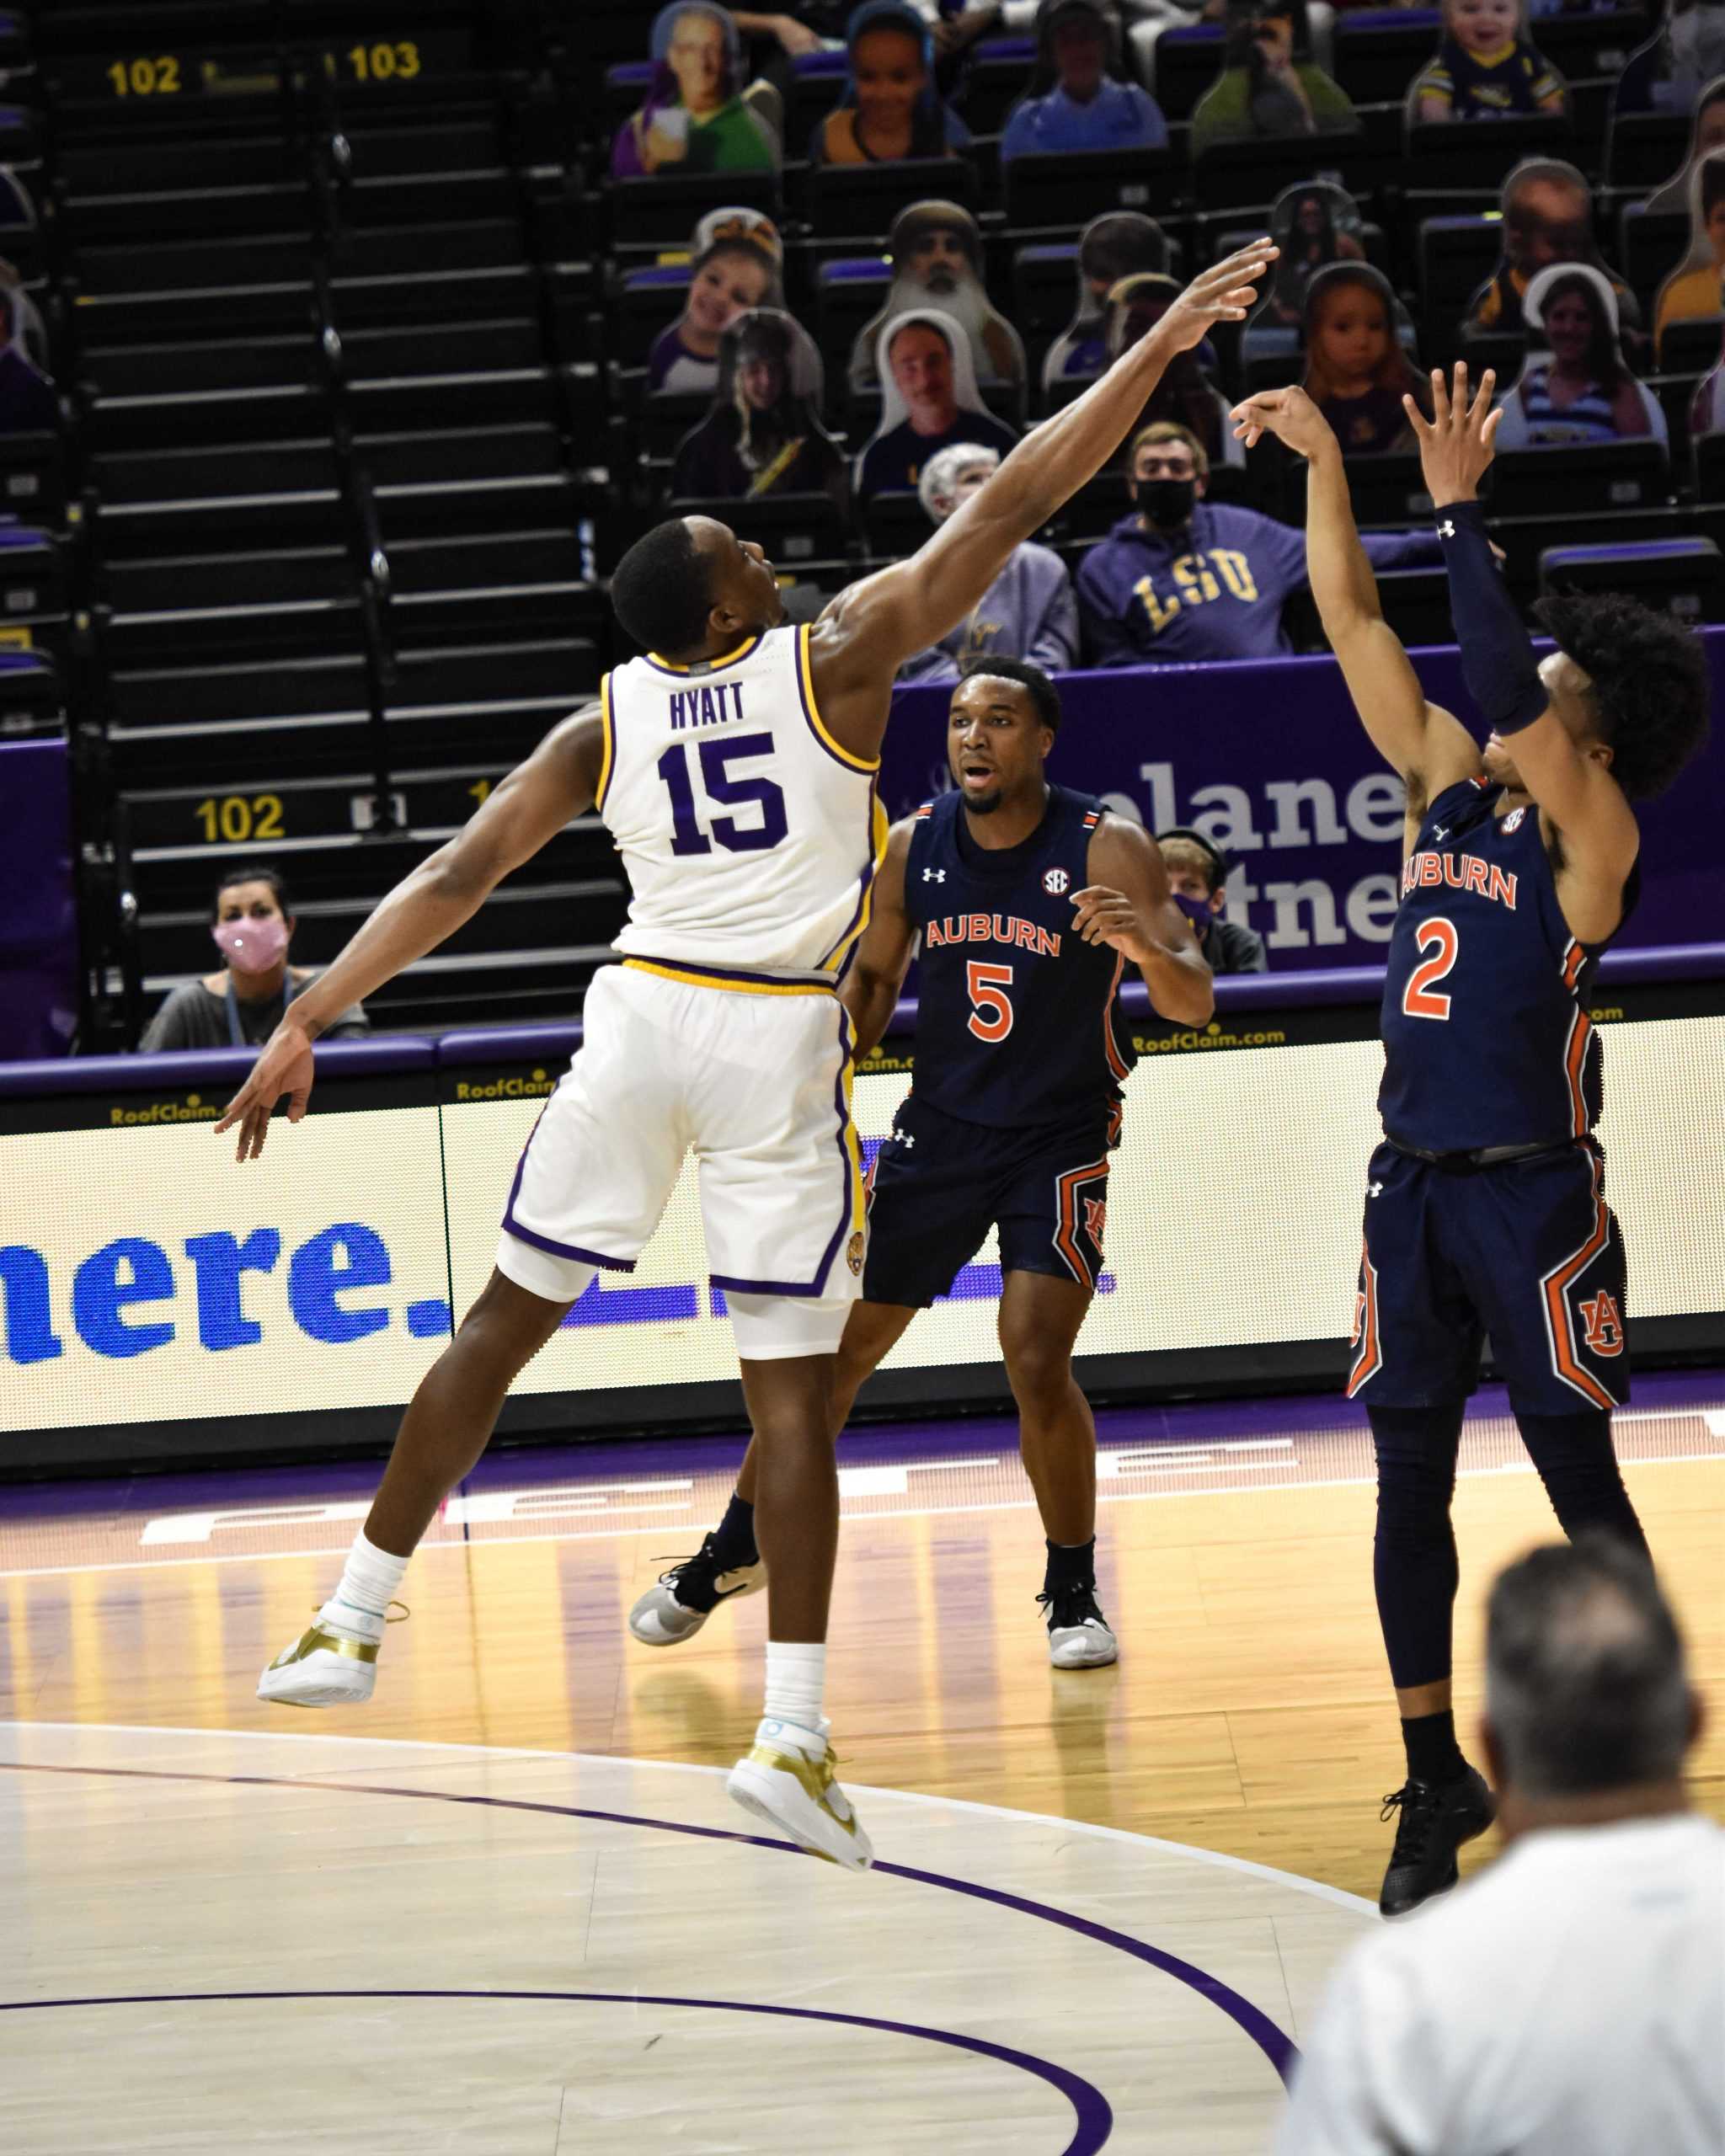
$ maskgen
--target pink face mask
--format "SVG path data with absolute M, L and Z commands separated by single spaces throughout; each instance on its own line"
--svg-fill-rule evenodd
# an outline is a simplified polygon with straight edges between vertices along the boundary
M 277 914 L 260 919 L 242 918 L 222 921 L 212 927 L 212 937 L 231 965 L 241 973 L 266 974 L 283 958 L 289 943 L 289 932 L 286 921 Z

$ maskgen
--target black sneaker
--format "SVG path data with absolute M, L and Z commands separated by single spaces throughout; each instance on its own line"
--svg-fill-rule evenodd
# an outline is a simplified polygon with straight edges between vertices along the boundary
M 766 1567 L 758 1556 L 752 1564 L 721 1572 L 715 1556 L 715 1536 L 709 1531 L 697 1555 L 673 1565 L 633 1606 L 627 1622 L 633 1638 L 644 1644 L 656 1646 L 681 1643 L 698 1631 L 718 1602 L 756 1591 L 766 1584 Z
M 1380 1897 L 1380 1912 L 1387 1918 L 1407 1914 L 1429 1898 L 1455 1886 L 1460 1876 L 1455 1854 L 1461 1846 L 1485 1832 L 1496 1816 L 1496 1800 L 1481 1774 L 1469 1766 L 1456 1780 L 1434 1785 L 1413 1779 L 1383 1801 L 1382 1820 L 1400 1812 L 1395 1844 Z
M 1063 1668 L 1093 1668 L 1113 1663 L 1118 1657 L 1118 1643 L 1096 1601 L 1092 1582 L 1044 1590 L 1035 1599 L 1044 1610 L 1049 1640 L 1049 1661 L 1054 1667 Z

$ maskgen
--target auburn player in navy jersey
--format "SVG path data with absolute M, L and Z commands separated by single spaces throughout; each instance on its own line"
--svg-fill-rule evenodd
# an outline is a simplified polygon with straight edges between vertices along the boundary
M 1546 598 L 1535 611 L 1557 648 L 1539 662 L 1493 560 L 1475 489 L 1493 455 L 1492 374 L 1470 403 L 1464 367 L 1450 391 L 1435 373 L 1432 423 L 1407 402 L 1443 543 L 1466 683 L 1492 730 L 1482 751 L 1456 718 L 1428 702 L 1407 655 L 1386 623 L 1354 522 L 1338 441 L 1303 392 L 1282 390 L 1247 400 L 1235 417 L 1248 444 L 1268 430 L 1308 459 L 1308 548 L 1312 592 L 1362 721 L 1407 785 L 1404 869 L 1386 973 L 1381 1143 L 1369 1166 L 1349 1395 L 1366 1404 L 1378 1460 L 1375 1590 L 1407 1747 L 1407 1782 L 1384 1806 L 1401 1817 L 1380 1906 L 1397 1915 L 1455 1882 L 1457 1848 L 1490 1823 L 1494 1800 L 1457 1746 L 1450 1702 L 1452 1609 L 1459 1571 L 1450 1513 L 1463 1411 L 1487 1331 L 1522 1436 L 1566 1534 L 1602 1529 L 1647 1548 L 1614 1456 L 1610 1415 L 1628 1396 L 1623 1242 L 1603 1197 L 1603 1154 L 1592 1133 L 1600 1105 L 1600 1047 L 1589 1011 L 1599 960 L 1637 903 L 1639 833 L 1632 802 L 1663 790 L 1706 736 L 1709 688 L 1700 642 L 1670 617 L 1618 596 Z
M 1172 899 L 1159 849 L 1141 828 L 1044 776 L 1061 712 L 1054 684 L 1028 661 L 983 657 L 969 664 L 951 700 L 948 754 L 954 787 L 892 828 L 869 925 L 842 990 L 862 1057 L 884 1033 L 920 934 L 921 966 L 914 1083 L 873 1166 L 862 1297 L 846 1321 L 834 1383 L 833 1430 L 841 1429 L 860 1385 L 996 1228 L 1004 1280 L 998 1331 L 1020 1419 L 1021 1448 L 1048 1540 L 1043 1593 L 1052 1663 L 1067 1668 L 1112 1663 L 1118 1646 L 1096 1599 L 1094 1421 L 1071 1370 L 1073 1348 L 1100 1274 L 1110 1152 L 1120 1136 L 1122 1088 L 1134 1054 L 1115 998 L 1126 964 L 1136 965 L 1164 1017 L 1201 1026 L 1213 1011 L 1213 984 L 1187 918 Z M 753 1583 L 753 1446 L 725 1518 L 697 1556 L 668 1572 L 634 1606 L 630 1629 L 644 1644 L 667 1645 L 691 1636 L 724 1596 Z

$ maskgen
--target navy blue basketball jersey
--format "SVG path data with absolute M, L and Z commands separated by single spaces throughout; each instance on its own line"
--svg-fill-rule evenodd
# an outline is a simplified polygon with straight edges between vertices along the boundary
M 1600 1051 L 1589 1008 L 1603 945 L 1582 945 L 1565 924 L 1535 806 L 1498 814 L 1500 789 L 1472 777 L 1445 790 L 1430 806 L 1402 872 L 1401 903 L 1391 931 L 1381 1022 L 1386 1061 L 1378 1102 L 1386 1136 L 1413 1148 L 1445 1152 L 1559 1141 L 1589 1133 L 1600 1107 Z M 1625 891 L 1624 920 L 1635 905 L 1639 872 L 1632 872 Z
M 1126 961 L 1108 945 L 1087 943 L 1074 931 L 1074 894 L 1087 885 L 1089 838 L 1105 812 L 1097 799 L 1051 784 L 1044 819 L 1029 837 L 1011 848 L 985 850 L 968 835 L 959 793 L 950 792 L 918 810 L 905 868 L 905 910 L 922 934 L 913 1091 L 917 1098 L 959 1119 L 995 1126 L 1022 1127 L 1107 1118 L 1133 1065 L 1134 1051 L 1115 998 Z

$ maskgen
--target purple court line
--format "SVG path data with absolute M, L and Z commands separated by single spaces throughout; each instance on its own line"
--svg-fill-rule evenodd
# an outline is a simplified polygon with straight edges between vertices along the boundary
M 1263 2052 L 1284 2084 L 1289 2084 L 1300 2055 L 1291 2040 L 1265 2014 L 1220 1979 L 1125 1933 L 1026 1897 L 926 1870 L 878 1860 L 873 1870 L 964 1895 L 1046 1921 L 1137 1959 L 1188 1987 L 1228 2016 Z M 733 1830 L 542 1801 L 386 1785 L 310 1781 L 302 1778 L 200 1773 L 195 1771 L 76 1766 L 0 1760 L 0 1770 L 168 1780 L 377 1795 L 511 1810 L 669 1832 L 803 1854 L 794 1844 Z
M 315 1999 L 370 2000 L 469 2000 L 553 2003 L 599 2003 L 673 2008 L 705 2009 L 820 2021 L 873 2031 L 912 2036 L 1001 2061 L 1042 2079 L 1070 2101 L 1076 2116 L 1077 2128 L 1058 2156 L 1097 2156 L 1111 2136 L 1114 2116 L 1106 2098 L 1091 2082 L 1051 2061 L 981 2038 L 916 2025 L 854 2015 L 769 2004 L 610 1993 L 443 1989 L 359 1989 L 312 1992 L 263 1990 L 232 1993 L 143 1994 L 0 2003 L 0 2012 L 144 2004 L 259 2002 Z

